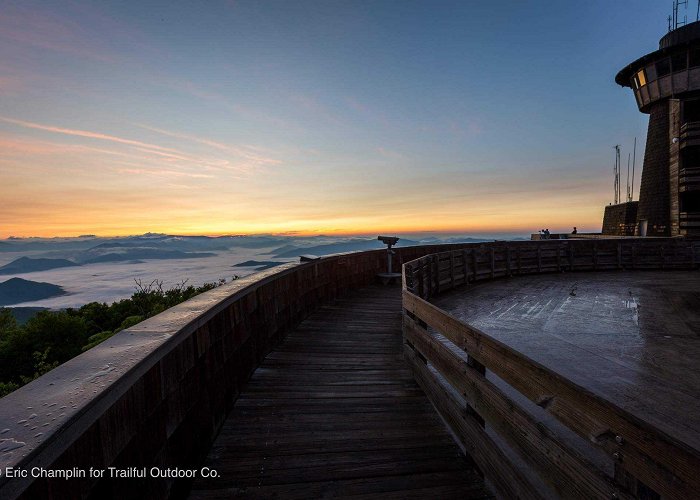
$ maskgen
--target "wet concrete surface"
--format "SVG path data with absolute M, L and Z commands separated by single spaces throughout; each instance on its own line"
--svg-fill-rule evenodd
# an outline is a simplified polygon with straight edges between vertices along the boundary
M 434 301 L 440 307 L 497 339 L 636 415 L 700 451 L 700 282 L 700 273 L 683 271 L 621 271 L 614 272 L 556 274 L 512 278 L 477 284 L 445 294 Z

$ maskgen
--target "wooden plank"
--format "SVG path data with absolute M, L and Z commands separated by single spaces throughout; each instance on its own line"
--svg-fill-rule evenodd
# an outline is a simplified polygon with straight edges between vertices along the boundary
M 613 482 L 580 454 L 563 443 L 538 421 L 484 377 L 480 370 L 471 367 L 445 346 L 405 315 L 404 320 L 404 336 L 458 391 L 466 396 L 468 402 L 490 427 L 497 431 L 513 449 L 517 450 L 522 458 L 539 473 L 543 480 L 549 484 L 559 496 L 567 498 L 613 498 L 613 494 L 620 498 L 626 497 Z
M 477 498 L 491 497 L 473 462 L 465 459 L 403 360 L 400 290 L 396 288 L 372 287 L 322 307 L 289 333 L 278 349 L 269 354 L 244 388 L 211 449 L 205 465 L 217 470 L 220 477 L 196 480 L 192 492 L 193 498 L 279 495 L 285 498 L 314 498 L 331 491 L 341 494 L 378 495 L 410 498 L 431 492 Z M 412 270 L 420 274 L 416 281 L 417 289 L 427 266 L 414 264 Z M 424 261 L 437 280 L 437 258 Z
M 474 460 L 503 498 L 524 498 L 531 499 L 542 498 L 538 491 L 534 488 L 520 470 L 516 469 L 497 445 L 486 433 L 476 420 L 466 413 L 466 408 L 460 409 L 458 402 L 453 399 L 449 393 L 440 386 L 421 359 L 416 354 L 410 346 L 406 345 L 404 350 L 407 362 L 413 371 L 414 376 L 421 387 L 455 435 L 460 438 L 467 452 Z
M 424 492 L 426 488 L 430 488 L 436 485 L 452 484 L 462 495 L 455 495 L 454 498 L 483 498 L 483 492 L 473 488 L 474 476 L 466 473 L 456 478 L 454 472 L 449 472 L 436 472 L 417 474 L 411 476 L 397 475 L 335 481 L 328 481 L 309 483 L 299 483 L 242 487 L 234 487 L 229 490 L 200 490 L 189 497 L 193 499 L 228 499 L 232 497 L 275 498 L 282 498 L 286 500 L 305 500 L 309 498 L 325 498 L 343 496 L 373 495 L 381 494 L 383 499 L 392 494 L 406 494 L 407 498 L 415 492 Z M 421 498 L 444 498 L 441 494 L 437 497 L 425 496 Z
M 645 482 L 656 491 L 668 498 L 689 498 L 700 489 L 700 477 L 696 471 L 700 469 L 700 458 L 697 451 L 676 440 L 610 402 L 603 399 L 478 330 L 461 322 L 428 302 L 406 293 L 404 297 L 404 308 L 444 335 L 483 364 L 525 396 L 545 409 L 574 431 L 605 451 L 615 460 L 623 460 L 627 469 L 637 477 L 644 478 Z

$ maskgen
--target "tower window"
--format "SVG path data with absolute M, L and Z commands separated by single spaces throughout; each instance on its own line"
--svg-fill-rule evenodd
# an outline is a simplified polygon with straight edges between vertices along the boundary
M 683 53 L 678 53 L 672 56 L 672 60 L 671 63 L 673 72 L 676 72 L 684 70 L 687 68 L 687 52 L 681 52 Z
M 661 60 L 656 63 L 655 68 L 656 66 L 657 77 L 661 78 L 662 77 L 670 74 L 671 70 L 670 59 L 666 58 Z
M 689 66 L 692 67 L 700 66 L 700 48 L 696 48 L 691 50 L 690 49 L 689 58 Z
M 647 81 L 646 82 L 646 77 L 644 69 L 642 69 L 636 74 L 635 79 L 635 83 L 637 84 L 637 88 L 646 85 Z
M 685 192 L 680 194 L 679 198 L 680 204 L 680 211 L 688 213 L 696 213 L 700 212 L 700 193 L 696 192 Z
M 683 102 L 683 123 L 694 122 L 700 122 L 700 100 L 695 99 L 693 100 L 687 100 Z M 700 166 L 700 164 L 697 165 Z

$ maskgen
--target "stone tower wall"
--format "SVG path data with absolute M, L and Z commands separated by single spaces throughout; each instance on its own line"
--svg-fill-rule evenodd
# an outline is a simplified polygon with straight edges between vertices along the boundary
M 670 113 L 668 100 L 663 100 L 652 104 L 650 114 L 639 197 L 637 220 L 647 219 L 648 223 L 647 236 L 665 236 L 670 234 L 670 185 L 669 181 L 670 145 L 671 139 L 669 135 Z

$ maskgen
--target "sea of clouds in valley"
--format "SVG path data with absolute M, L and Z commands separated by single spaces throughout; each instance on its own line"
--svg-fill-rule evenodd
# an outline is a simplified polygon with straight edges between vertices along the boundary
M 251 260 L 261 262 L 298 262 L 299 255 L 306 254 L 322 255 L 350 251 L 384 248 L 375 238 L 261 236 L 206 238 L 147 234 L 139 236 L 119 238 L 98 238 L 90 237 L 55 239 L 12 239 L 0 241 L 0 268 L 21 257 L 59 259 L 67 259 L 82 265 L 40 271 L 0 274 L 0 283 L 14 277 L 35 282 L 51 283 L 63 287 L 67 294 L 46 299 L 12 304 L 12 307 L 37 307 L 56 308 L 77 307 L 92 301 L 111 302 L 129 297 L 136 289 L 135 279 L 146 285 L 155 280 L 161 281 L 166 289 L 184 282 L 197 286 L 207 282 L 230 281 L 234 275 L 241 277 L 257 272 L 262 266 L 239 267 L 235 265 Z M 484 241 L 489 238 L 449 237 L 433 237 L 405 239 L 399 244 L 409 244 L 456 241 Z

